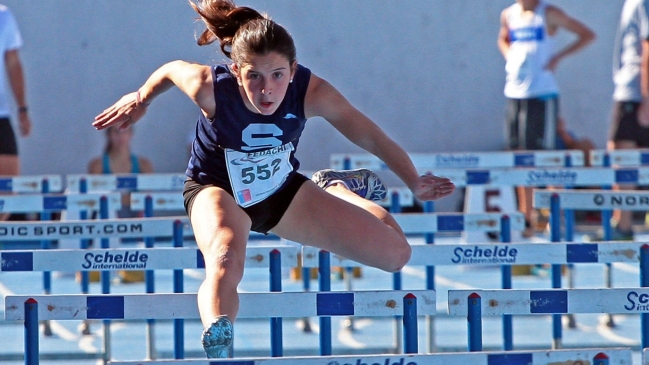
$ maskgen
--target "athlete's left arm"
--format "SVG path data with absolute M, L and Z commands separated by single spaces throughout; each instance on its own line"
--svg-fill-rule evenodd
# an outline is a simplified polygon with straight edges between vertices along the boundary
M 596 37 L 594 32 L 584 24 L 576 19 L 569 16 L 562 10 L 555 6 L 549 5 L 546 11 L 546 16 L 547 28 L 551 35 L 555 34 L 560 28 L 564 28 L 573 33 L 577 36 L 577 39 L 555 54 L 546 66 L 547 69 L 554 71 L 556 68 L 560 60 L 567 56 L 576 52 L 583 48 L 593 41 Z
M 379 127 L 370 119 L 351 104 L 339 91 L 326 81 L 312 74 L 310 80 L 305 100 L 305 111 L 307 117 L 320 116 L 326 120 L 350 141 L 381 159 L 414 193 L 420 200 L 430 200 L 437 199 L 452 193 L 455 187 L 449 179 L 428 175 L 420 176 L 407 153 Z

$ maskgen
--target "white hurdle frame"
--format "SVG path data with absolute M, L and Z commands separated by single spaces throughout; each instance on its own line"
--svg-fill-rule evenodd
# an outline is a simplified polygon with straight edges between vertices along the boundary
M 464 230 L 485 232 L 490 231 L 503 231 L 502 222 L 504 216 L 509 217 L 510 230 L 522 231 L 525 226 L 523 213 L 517 212 L 511 213 L 448 213 L 444 214 L 428 213 L 406 214 L 400 213 L 393 213 L 394 218 L 406 234 L 412 234 L 419 233 L 432 234 L 440 232 L 459 232 Z M 434 244 L 412 245 L 412 254 L 408 265 L 421 265 L 427 267 L 427 289 L 435 289 L 433 264 L 428 260 L 430 257 L 428 251 Z M 302 254 L 302 267 L 319 267 L 319 249 L 303 245 Z M 436 352 L 434 317 L 428 315 L 426 322 L 428 337 L 428 352 Z M 330 262 L 332 266 L 348 267 L 362 266 L 356 262 L 337 255 L 332 255 Z M 395 345 L 398 352 L 400 349 L 398 340 L 401 336 L 399 323 L 396 317 L 394 328 Z M 401 289 L 399 273 L 394 273 L 393 289 Z M 503 271 L 503 277 L 511 277 L 511 269 Z
M 409 156 L 418 170 L 426 172 L 432 170 L 454 168 L 470 169 L 483 168 L 512 167 L 562 167 L 566 165 L 566 160 L 570 161 L 570 166 L 584 166 L 584 153 L 580 150 L 528 150 L 526 151 L 506 151 L 472 152 L 432 153 L 409 153 Z M 367 153 L 337 153 L 330 155 L 330 165 L 332 169 L 366 168 L 375 171 L 389 170 L 387 166 L 374 155 Z
M 58 175 L 22 175 L 20 176 L 0 176 L 0 192 L 5 193 L 31 193 L 35 194 L 44 193 L 58 193 L 63 191 L 62 177 Z
M 605 349 L 544 350 L 536 351 L 480 352 L 392 355 L 394 354 L 376 355 L 309 357 L 311 356 L 278 358 L 241 358 L 234 360 L 223 359 L 170 361 L 111 361 L 110 365 L 175 365 L 179 364 L 198 365 L 216 365 L 220 364 L 237 365 L 316 365 L 329 364 L 352 365 L 360 364 L 373 365 L 379 364 L 418 365 L 478 365 L 511 364 L 518 360 L 517 364 L 533 365 L 593 363 L 595 365 L 630 365 L 632 360 L 631 350 L 626 348 L 609 348 Z
M 482 347 L 482 316 L 507 315 L 548 315 L 586 313 L 620 313 L 625 314 L 638 313 L 644 316 L 649 312 L 649 305 L 643 304 L 644 299 L 638 299 L 649 297 L 649 287 L 638 287 L 634 288 L 600 289 L 558 289 L 536 290 L 511 289 L 507 290 L 448 290 L 448 313 L 452 316 L 467 316 L 469 324 L 468 333 L 469 351 L 480 351 Z M 648 336 L 649 327 L 644 325 L 644 318 L 641 332 L 643 346 Z M 561 348 L 555 333 L 553 340 L 553 348 Z
M 204 268 L 203 256 L 197 248 L 165 247 L 163 248 L 132 248 L 34 250 L 16 250 L 0 251 L 0 272 L 33 271 L 82 271 L 100 270 L 102 274 L 102 285 L 109 286 L 109 281 L 103 278 L 109 271 L 120 270 L 153 270 L 166 269 L 179 270 L 189 268 Z M 51 240 L 67 238 L 79 239 L 173 237 L 176 224 L 183 226 L 183 237 L 194 236 L 188 219 L 179 217 L 166 217 L 164 218 L 138 218 L 95 220 L 32 222 L 0 222 L 0 241 L 6 239 L 20 241 L 35 240 Z M 296 268 L 299 250 L 298 246 L 270 245 L 247 246 L 245 263 L 246 267 L 268 268 L 271 264 L 270 253 L 275 252 L 280 254 L 280 267 Z M 104 348 L 103 357 L 106 362 L 110 354 L 110 334 L 108 326 L 104 326 Z M 149 343 L 148 347 L 151 356 L 154 352 L 155 344 Z M 148 336 L 149 341 L 153 341 L 153 336 Z M 110 290 L 104 287 L 105 293 Z
M 5 297 L 5 320 L 25 320 L 25 348 L 26 364 L 38 364 L 38 320 L 64 320 L 93 319 L 98 320 L 161 319 L 171 319 L 198 318 L 199 314 L 195 294 L 176 294 L 76 295 L 10 295 Z M 325 292 L 314 293 L 304 292 L 243 293 L 239 295 L 240 303 L 238 318 L 274 318 L 316 316 L 325 317 L 345 315 L 386 316 L 403 315 L 406 348 L 409 353 L 417 353 L 417 314 L 434 315 L 436 311 L 435 292 L 430 290 L 400 291 L 383 291 Z M 277 335 L 281 336 L 281 330 Z
M 85 181 L 85 187 L 87 192 L 104 192 L 108 191 L 113 192 L 120 190 L 137 191 L 159 191 L 163 190 L 176 191 L 182 191 L 187 177 L 183 174 L 153 173 L 145 174 L 72 174 L 66 175 L 66 185 L 69 192 L 82 193 L 82 181 Z

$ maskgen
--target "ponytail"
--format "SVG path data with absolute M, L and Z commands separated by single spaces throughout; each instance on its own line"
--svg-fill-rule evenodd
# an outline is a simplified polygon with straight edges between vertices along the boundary
M 254 54 L 265 54 L 271 52 L 277 52 L 285 56 L 291 65 L 296 59 L 296 52 L 293 40 L 287 30 L 256 10 L 248 7 L 237 7 L 232 0 L 190 0 L 190 6 L 196 11 L 207 28 L 197 40 L 199 46 L 208 45 L 218 40 L 220 44 L 220 48 L 223 53 L 237 64 L 242 65 Z

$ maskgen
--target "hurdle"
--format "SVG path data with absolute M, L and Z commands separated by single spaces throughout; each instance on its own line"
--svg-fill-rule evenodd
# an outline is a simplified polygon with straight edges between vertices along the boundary
M 474 152 L 434 153 L 409 153 L 409 156 L 418 170 L 458 168 L 472 169 L 481 168 L 514 167 L 545 167 L 584 166 L 584 156 L 582 151 L 578 150 L 529 150 L 527 151 L 508 151 Z M 330 155 L 330 164 L 333 169 L 365 168 L 375 171 L 388 170 L 388 166 L 375 156 L 367 153 L 354 153 L 348 154 L 338 153 Z
M 118 190 L 133 191 L 182 191 L 187 177 L 183 174 L 149 173 L 151 174 L 72 174 L 66 175 L 66 185 L 69 192 L 73 192 L 80 193 L 84 191 L 89 192 L 114 192 Z M 84 190 L 84 184 L 86 185 Z
M 52 212 L 73 211 L 79 211 L 96 208 L 103 204 L 107 207 L 114 206 L 121 206 L 118 193 L 112 194 L 36 194 L 4 195 L 0 196 L 0 212 L 25 213 L 41 212 L 42 218 L 48 218 Z M 45 293 L 51 293 L 51 274 L 48 272 L 43 272 L 43 289 Z M 50 240 L 46 240 L 41 239 L 41 249 L 50 249 Z M 51 333 L 48 322 L 44 322 L 45 332 L 47 334 Z M 49 180 L 45 180 L 42 187 L 45 190 L 49 189 Z
M 389 355 L 344 356 L 272 358 L 240 358 L 235 361 L 222 359 L 200 360 L 184 360 L 182 364 L 201 365 L 233 364 L 242 365 L 310 365 L 332 364 L 345 365 L 441 365 L 493 365 L 497 364 L 520 365 L 578 364 L 611 365 L 630 365 L 632 360 L 631 350 L 623 348 L 600 349 L 591 349 L 532 351 L 500 352 L 476 352 L 425 354 L 411 354 L 398 356 Z M 180 364 L 176 361 L 162 361 L 148 362 L 126 361 L 110 361 L 110 365 L 171 365 Z
M 30 193 L 35 194 L 42 193 L 45 191 L 51 193 L 63 192 L 63 180 L 60 175 L 25 175 L 23 176 L 0 176 L 0 193 Z
M 649 262 L 645 261 L 649 258 L 649 245 L 637 242 L 603 242 L 601 243 L 558 243 L 536 244 L 517 243 L 511 246 L 517 251 L 511 252 L 506 259 L 513 260 L 517 263 L 529 264 L 542 262 L 551 264 L 558 267 L 562 264 L 589 263 L 600 263 L 609 264 L 615 262 L 640 263 L 641 272 L 640 281 L 642 286 L 649 286 Z M 553 349 L 561 348 L 562 333 L 560 317 L 563 312 L 553 313 Z M 434 254 L 443 257 L 446 262 L 450 261 L 457 264 L 462 262 L 461 254 L 457 247 L 452 250 L 440 250 Z M 557 277 L 560 285 L 560 272 L 553 271 L 553 285 Z M 641 314 L 643 327 L 649 328 L 645 314 Z M 488 248 L 475 245 L 474 252 Z M 478 262 L 466 262 L 470 264 L 481 265 L 478 259 Z M 504 335 L 504 343 L 507 344 L 507 337 Z M 502 247 L 504 253 L 508 247 Z M 576 312 L 566 312 L 570 315 Z M 511 313 L 504 313 L 505 316 Z M 643 336 L 643 345 L 645 340 Z
M 594 150 L 590 151 L 590 157 L 591 165 L 596 166 L 608 166 L 633 167 L 649 165 L 649 149 L 643 148 L 639 148 L 635 149 L 615 150 Z
M 148 294 L 104 295 L 10 295 L 5 297 L 5 321 L 25 321 L 25 344 L 26 364 L 38 364 L 38 319 L 60 320 L 97 319 L 101 320 L 168 319 L 199 318 L 195 293 Z M 314 293 L 297 292 L 245 293 L 240 294 L 240 305 L 239 318 L 291 317 L 359 315 L 374 317 L 392 316 L 400 313 L 403 317 L 405 349 L 410 353 L 418 353 L 417 336 L 417 315 L 436 314 L 435 291 L 416 290 L 414 291 L 369 291 Z M 291 307 L 285 304 L 292 303 Z
M 510 231 L 515 230 L 521 230 L 525 228 L 524 217 L 519 211 L 507 214 L 495 213 L 470 213 L 466 214 L 458 213 L 437 214 L 433 213 L 408 214 L 398 213 L 393 214 L 394 218 L 406 234 L 426 234 L 426 245 L 412 245 L 412 253 L 411 258 L 407 265 L 418 265 L 426 267 L 426 289 L 435 291 L 435 274 L 434 267 L 437 263 L 435 258 L 439 250 L 447 250 L 447 245 L 441 246 L 433 245 L 434 241 L 432 236 L 436 233 L 443 232 L 477 231 L 481 232 L 492 231 L 499 231 L 503 233 L 502 242 L 510 242 Z M 318 267 L 321 271 L 329 269 L 329 265 L 323 265 L 319 260 L 318 249 L 304 245 L 302 249 L 302 267 Z M 426 319 L 428 339 L 428 352 L 436 351 L 434 324 L 434 318 L 429 315 Z M 330 260 L 330 266 L 356 267 L 361 264 L 334 254 Z M 502 266 L 502 288 L 511 288 L 511 265 L 507 264 Z M 511 336 L 511 318 L 504 317 L 504 336 L 510 339 L 505 342 L 508 344 L 512 343 Z M 393 276 L 393 290 L 402 290 L 401 278 L 396 272 Z M 401 336 L 399 323 L 399 318 L 395 318 L 395 344 L 398 352 L 398 340 Z M 440 261 L 440 265 L 457 264 L 452 261 Z M 321 328 L 329 328 L 330 324 L 323 324 L 321 319 Z M 321 278 L 328 278 L 328 271 L 322 273 Z M 504 264 L 503 262 L 490 262 L 491 265 Z M 505 349 L 511 349 L 510 345 L 506 344 Z M 434 256 L 429 250 L 436 250 Z M 489 251 L 493 248 L 485 248 Z
M 646 314 L 649 310 L 649 305 L 644 304 L 649 294 L 649 288 L 588 289 L 577 289 L 521 290 L 517 289 L 505 290 L 449 290 L 448 301 L 448 311 L 450 315 L 459 316 L 467 316 L 468 328 L 468 345 L 469 351 L 482 351 L 482 315 L 488 316 L 508 314 L 513 315 L 538 315 L 578 313 L 619 313 L 626 314 L 637 313 Z M 643 320 L 642 337 L 643 348 L 646 347 L 647 333 L 647 328 Z M 560 345 L 554 338 L 553 347 Z
M 438 169 L 458 169 L 467 170 L 497 168 L 536 168 L 584 166 L 584 153 L 579 150 L 522 150 L 520 151 L 460 152 L 446 153 L 413 153 L 409 155 L 418 171 L 422 173 L 434 172 L 438 176 Z M 514 211 L 518 210 L 514 203 L 516 199 L 513 190 L 504 190 L 505 185 L 488 187 L 481 185 L 466 186 L 464 213 L 508 211 Z M 330 154 L 330 164 L 333 169 L 367 168 L 376 172 L 388 171 L 388 167 L 375 156 L 367 153 L 343 154 Z M 464 232 L 466 242 L 479 242 L 485 239 L 486 232 Z M 423 209 L 427 212 L 434 212 L 433 202 L 426 202 Z M 474 196 L 479 198 L 473 200 Z
M 508 243 L 496 244 L 490 243 L 443 245 L 412 245 L 412 257 L 407 265 L 438 266 L 481 266 L 531 264 L 547 263 L 554 265 L 585 263 L 598 263 L 607 264 L 618 262 L 639 264 L 641 268 L 641 284 L 644 278 L 649 278 L 649 263 L 644 265 L 641 260 L 645 244 L 638 242 L 565 243 Z M 503 349 L 508 350 L 513 349 L 513 337 L 510 322 L 505 321 L 506 313 L 503 318 Z M 346 265 L 353 266 L 359 264 L 338 256 L 333 256 L 331 265 Z M 561 333 L 553 331 L 556 347 L 560 348 Z M 315 265 L 312 253 L 303 255 L 310 265 Z
M 201 252 L 195 248 L 182 248 L 184 236 L 193 234 L 187 218 L 148 218 L 66 221 L 34 222 L 18 223 L 0 222 L 0 239 L 10 238 L 14 240 L 51 239 L 71 238 L 78 239 L 103 238 L 140 238 L 158 236 L 167 236 L 172 238 L 174 247 L 122 249 L 113 248 L 97 249 L 14 251 L 0 251 L 0 272 L 33 271 L 80 271 L 101 270 L 102 291 L 105 295 L 110 292 L 108 270 L 151 270 L 170 269 L 174 270 L 174 291 L 182 292 L 182 269 L 189 268 L 204 269 L 205 265 Z M 295 267 L 297 263 L 298 248 L 294 246 L 259 246 L 247 247 L 245 262 L 246 267 L 251 268 L 267 267 L 271 269 L 271 275 L 278 275 L 282 267 Z M 175 353 L 182 357 L 183 336 L 182 322 L 174 323 Z M 110 353 L 110 336 L 109 325 L 106 321 L 104 328 L 104 356 L 106 361 Z M 156 347 L 148 343 L 149 358 L 155 358 L 151 352 Z M 274 261 L 271 254 L 277 254 L 276 265 L 272 265 Z M 149 341 L 153 341 L 153 337 L 149 336 Z

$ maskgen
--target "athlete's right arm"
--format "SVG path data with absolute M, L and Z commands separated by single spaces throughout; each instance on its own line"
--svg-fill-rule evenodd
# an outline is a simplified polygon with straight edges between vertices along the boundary
M 184 61 L 172 61 L 160 67 L 152 74 L 138 91 L 127 94 L 96 117 L 93 126 L 98 129 L 103 129 L 117 124 L 122 128 L 126 128 L 141 119 L 150 103 L 159 95 L 170 89 L 171 87 L 176 86 L 201 108 L 206 116 L 210 117 L 215 114 L 215 103 L 213 91 L 211 70 L 209 66 L 195 64 Z
M 509 48 L 510 44 L 509 31 L 506 19 L 506 10 L 502 10 L 500 22 L 501 24 L 499 32 L 497 44 L 500 51 L 505 59 L 506 61 Z

